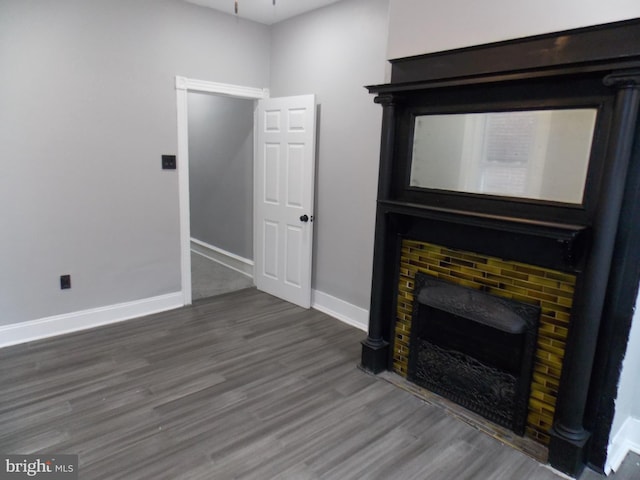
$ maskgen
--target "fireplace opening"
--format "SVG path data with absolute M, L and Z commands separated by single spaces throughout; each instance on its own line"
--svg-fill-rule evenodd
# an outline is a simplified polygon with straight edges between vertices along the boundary
M 414 297 L 408 366 L 408 378 L 415 383 L 457 403 L 520 435 L 524 434 L 527 415 L 527 409 L 540 311 L 539 307 L 508 299 L 501 298 L 473 289 L 453 284 L 418 272 L 415 278 Z

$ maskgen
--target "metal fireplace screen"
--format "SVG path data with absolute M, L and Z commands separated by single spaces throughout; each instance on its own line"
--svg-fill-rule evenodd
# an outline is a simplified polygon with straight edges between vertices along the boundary
M 408 369 L 408 378 L 415 383 L 451 400 L 520 435 L 524 434 L 540 310 L 539 307 L 493 296 L 483 292 L 453 284 L 418 272 L 415 277 L 414 298 Z

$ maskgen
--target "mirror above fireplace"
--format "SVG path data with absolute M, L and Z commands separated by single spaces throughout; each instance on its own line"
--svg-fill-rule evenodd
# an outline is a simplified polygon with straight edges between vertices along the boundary
M 411 187 L 551 201 L 573 204 L 582 204 L 597 111 L 594 107 L 577 109 L 534 110 L 455 114 L 419 115 L 415 117 L 409 186 Z

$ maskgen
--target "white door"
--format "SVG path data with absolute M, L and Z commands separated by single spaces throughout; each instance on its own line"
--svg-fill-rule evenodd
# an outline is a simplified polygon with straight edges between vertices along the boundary
M 257 142 L 254 165 L 254 277 L 256 288 L 308 309 L 311 303 L 311 262 L 312 258 L 315 154 L 315 95 L 298 96 L 258 100 L 257 119 Z

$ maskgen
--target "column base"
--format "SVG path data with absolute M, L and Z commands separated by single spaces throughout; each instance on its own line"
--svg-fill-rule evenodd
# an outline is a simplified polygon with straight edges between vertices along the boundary
M 559 429 L 554 425 L 549 432 L 550 438 L 548 461 L 552 467 L 572 477 L 577 478 L 582 472 L 585 467 L 585 459 L 586 447 L 590 437 L 590 433 L 585 431 L 580 435 L 575 435 L 576 438 L 569 438 Z
M 381 340 L 377 341 L 371 340 L 368 338 L 361 342 L 362 346 L 361 368 L 370 373 L 376 374 L 382 371 L 387 370 L 388 366 L 388 352 L 389 344 L 386 342 Z

